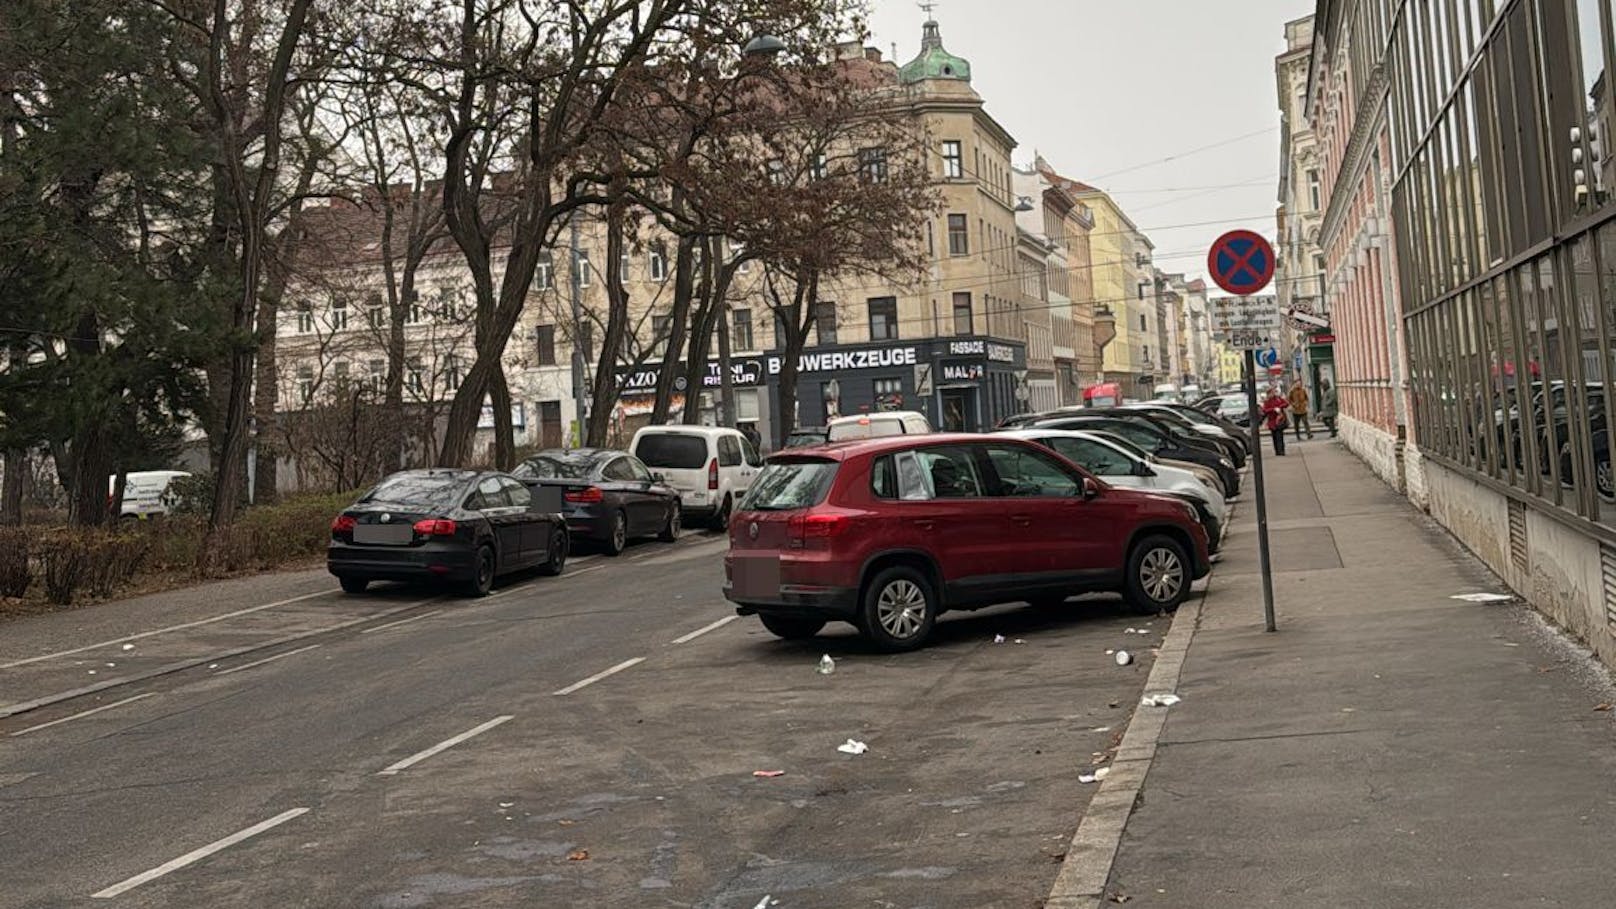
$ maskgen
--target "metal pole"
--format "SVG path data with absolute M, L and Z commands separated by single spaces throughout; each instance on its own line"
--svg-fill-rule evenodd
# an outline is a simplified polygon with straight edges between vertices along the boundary
M 1256 366 L 1254 351 L 1248 348 L 1244 355 L 1248 409 L 1252 438 L 1252 459 L 1258 530 L 1259 562 L 1262 585 L 1265 625 L 1266 632 L 1275 632 L 1277 628 L 1274 604 L 1269 538 L 1262 454 L 1262 431 L 1257 397 Z
M 577 212 L 569 216 L 569 239 L 570 261 L 569 273 L 572 328 L 572 380 L 575 406 L 576 446 L 582 448 L 586 442 L 587 399 L 585 385 L 586 366 L 585 359 L 586 354 L 582 347 L 583 329 L 579 264 L 579 248 L 580 234 Z

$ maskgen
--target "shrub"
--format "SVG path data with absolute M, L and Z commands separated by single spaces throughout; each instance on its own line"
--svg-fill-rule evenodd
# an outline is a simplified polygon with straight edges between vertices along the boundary
M 18 527 L 0 528 L 0 597 L 24 597 L 33 578 L 30 562 L 31 548 L 30 542 L 33 538 L 33 531 Z
M 49 530 L 41 536 L 38 554 L 46 599 L 56 605 L 71 605 L 90 568 L 91 555 L 88 532 L 66 528 Z

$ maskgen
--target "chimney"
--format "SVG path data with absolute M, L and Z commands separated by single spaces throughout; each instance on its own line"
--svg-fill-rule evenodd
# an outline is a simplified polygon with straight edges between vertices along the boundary
M 867 46 L 863 48 L 863 53 L 866 60 L 873 63 L 881 63 L 883 59 L 883 54 L 879 48 L 871 46 Z

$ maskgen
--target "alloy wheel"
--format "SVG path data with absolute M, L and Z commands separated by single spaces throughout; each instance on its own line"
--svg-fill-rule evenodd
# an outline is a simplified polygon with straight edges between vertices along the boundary
M 620 513 L 614 520 L 612 535 L 612 544 L 614 551 L 621 551 L 626 548 L 627 538 L 627 531 L 626 522 Z
M 884 630 L 893 637 L 901 640 L 911 638 L 919 633 L 923 625 L 927 606 L 925 596 L 919 587 L 909 580 L 897 579 L 886 585 L 882 590 L 877 602 L 877 616 Z
M 1168 548 L 1155 548 L 1146 554 L 1140 565 L 1140 584 L 1147 595 L 1157 602 L 1168 602 L 1178 595 L 1183 586 L 1184 576 L 1183 565 L 1177 554 Z

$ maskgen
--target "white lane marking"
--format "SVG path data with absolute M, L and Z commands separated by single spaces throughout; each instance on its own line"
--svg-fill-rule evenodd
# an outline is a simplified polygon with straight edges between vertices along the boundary
M 363 635 L 396 627 L 437 615 L 441 614 L 446 610 L 437 610 L 361 630 L 359 634 Z
M 110 899 L 136 887 L 180 869 L 288 821 L 307 813 L 310 809 L 301 807 L 292 809 L 230 835 L 140 874 L 93 894 L 92 899 Z
M 769 906 L 772 896 L 773 895 L 765 895 L 753 909 L 765 909 Z
M 278 654 L 262 659 L 218 672 L 215 675 L 222 676 L 253 668 L 284 658 L 288 657 L 320 647 L 320 643 L 307 646 Z
M 685 644 L 707 633 L 718 629 L 737 619 L 739 615 L 729 615 L 710 624 L 673 640 L 671 643 L 675 645 Z
M 610 668 L 557 691 L 553 692 L 554 696 L 563 696 L 568 695 L 617 673 L 621 672 L 645 661 L 646 657 L 637 657 L 625 661 Z
M 395 763 L 378 772 L 378 775 L 394 775 L 426 759 L 488 731 L 514 718 L 514 715 L 502 715 Z
M 48 722 L 36 725 L 11 733 L 11 737 L 16 737 L 102 712 L 134 701 L 153 696 L 152 692 L 148 692 L 77 713 Z
M 574 571 L 570 571 L 563 575 L 563 579 L 577 576 L 591 572 L 603 569 L 608 566 L 604 564 L 600 564 L 581 569 Z
M 0 669 L 7 669 L 80 653 L 91 650 L 212 623 L 239 616 L 332 594 L 338 592 L 334 589 L 314 593 L 235 611 L 204 619 L 180 624 L 75 648 L 0 664 Z

